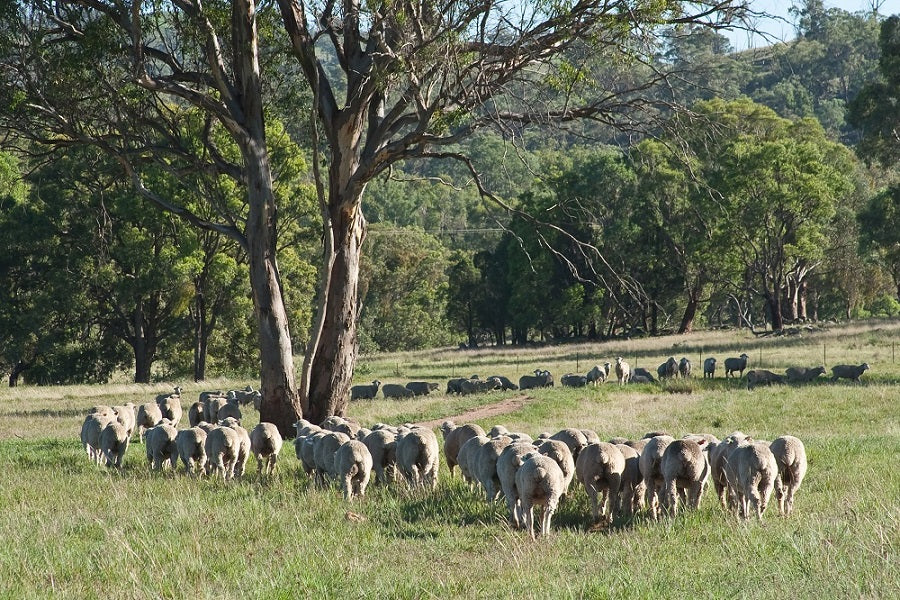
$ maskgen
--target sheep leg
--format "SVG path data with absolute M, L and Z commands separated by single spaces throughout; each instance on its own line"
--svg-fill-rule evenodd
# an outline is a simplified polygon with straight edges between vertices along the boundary
M 598 491 L 595 482 L 585 482 L 585 488 L 591 504 L 591 512 L 594 523 L 599 521 L 600 512 L 598 500 Z
M 547 536 L 550 532 L 550 528 L 552 517 L 555 511 L 555 508 L 552 503 L 548 501 L 544 506 L 542 516 L 542 521 L 541 532 L 542 536 Z

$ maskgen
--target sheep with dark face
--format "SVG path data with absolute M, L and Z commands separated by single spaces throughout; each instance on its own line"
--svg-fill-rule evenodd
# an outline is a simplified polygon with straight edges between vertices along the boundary
M 703 367 L 703 378 L 715 378 L 716 360 L 713 356 L 704 360 Z
M 496 379 L 481 380 L 476 378 L 464 380 L 459 384 L 459 393 L 462 395 L 469 395 L 479 393 L 483 393 L 498 389 L 502 386 L 501 382 Z
M 832 368 L 832 381 L 835 382 L 839 379 L 849 379 L 855 382 L 859 382 L 862 374 L 871 367 L 866 363 L 862 363 L 861 365 L 837 365 Z
M 554 379 L 551 373 L 546 370 L 536 369 L 533 375 L 523 375 L 519 381 L 519 389 L 524 390 L 537 388 L 554 387 Z
M 439 389 L 439 385 L 437 383 L 421 381 L 414 381 L 406 383 L 405 387 L 416 396 L 423 395 L 427 395 Z
M 406 398 L 415 396 L 415 393 L 411 390 L 400 384 L 384 384 L 382 387 L 382 392 L 385 398 Z
M 680 375 L 683 379 L 687 379 L 691 377 L 692 365 L 690 360 L 686 357 L 682 357 L 679 362 L 678 369 Z
M 725 359 L 724 364 L 725 374 L 726 378 L 733 376 L 733 372 L 739 372 L 741 378 L 744 371 L 747 367 L 749 359 L 749 355 L 742 353 L 738 358 L 730 357 Z
M 356 385 L 351 387 L 351 400 L 370 399 L 374 399 L 376 396 L 381 385 L 381 382 L 377 380 L 373 380 L 371 384 L 361 385 Z
M 766 386 L 774 384 L 779 384 L 784 382 L 784 376 L 776 374 L 770 371 L 762 369 L 749 370 L 747 377 L 747 386 L 748 390 L 752 390 L 758 386 Z
M 786 369 L 785 378 L 792 383 L 807 383 L 817 378 L 826 372 L 825 366 L 819 366 L 810 368 L 802 367 L 790 367 Z
M 488 376 L 487 380 L 497 380 L 501 384 L 499 389 L 506 391 L 511 390 L 518 390 L 519 386 L 510 381 L 507 377 L 500 375 L 493 375 L 489 377 Z

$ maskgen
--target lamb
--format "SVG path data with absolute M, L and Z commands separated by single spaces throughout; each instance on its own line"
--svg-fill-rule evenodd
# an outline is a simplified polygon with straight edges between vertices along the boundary
M 620 355 L 616 360 L 615 370 L 617 377 L 618 384 L 621 386 L 627 384 L 631 376 L 631 370 L 629 365 Z
M 633 448 L 624 444 L 614 444 L 621 453 L 625 461 L 619 488 L 617 514 L 631 518 L 636 510 L 640 507 L 643 501 L 644 491 L 643 480 L 640 472 L 639 461 L 640 454 Z
M 714 357 L 710 357 L 705 359 L 703 365 L 703 375 L 704 379 L 709 378 L 715 378 L 716 363 L 716 359 Z
M 175 440 L 176 449 L 188 475 L 192 477 L 196 477 L 204 472 L 206 467 L 207 457 L 205 448 L 207 436 L 207 432 L 195 426 L 190 428 L 178 431 Z
M 152 470 L 162 470 L 167 461 L 174 471 L 177 464 L 178 456 L 178 452 L 175 440 L 178 432 L 175 427 L 167 420 L 162 422 L 147 431 L 145 442 L 147 460 Z
M 664 482 L 666 511 L 673 516 L 677 513 L 677 505 L 678 497 L 682 495 L 686 497 L 686 505 L 692 509 L 697 509 L 710 472 L 709 464 L 701 446 L 706 444 L 702 437 L 699 442 L 692 439 L 686 439 L 676 440 L 667 445 L 661 459 L 660 469 Z
M 582 375 L 567 373 L 561 377 L 561 382 L 564 387 L 585 387 L 588 382 L 587 377 Z
M 516 485 L 516 473 L 524 461 L 524 457 L 534 452 L 534 446 L 525 442 L 515 442 L 508 445 L 501 451 L 496 463 L 496 469 L 501 491 L 505 497 L 509 514 L 509 522 L 515 529 L 521 526 L 519 497 Z
M 226 417 L 218 422 L 221 426 L 233 429 L 237 433 L 240 444 L 234 467 L 234 475 L 238 477 L 242 477 L 245 471 L 246 464 L 249 458 L 251 451 L 251 443 L 249 433 L 246 429 L 242 427 L 238 421 L 232 417 Z
M 853 365 L 837 365 L 832 368 L 832 382 L 835 382 L 839 379 L 849 379 L 855 382 L 859 382 L 862 374 L 871 367 L 866 363 L 857 366 Z
M 805 476 L 807 469 L 807 459 L 804 445 L 801 440 L 793 436 L 787 435 L 775 439 L 769 446 L 774 456 L 778 467 L 778 476 L 775 482 L 774 491 L 779 509 L 779 514 L 783 516 L 789 516 L 793 510 L 793 499 Z
M 204 401 L 197 401 L 190 406 L 188 412 L 188 421 L 191 427 L 196 427 L 200 422 L 205 420 L 204 415 L 206 408 Z
M 373 468 L 375 472 L 376 482 L 382 484 L 386 484 L 390 480 L 394 480 L 397 468 L 396 447 L 396 435 L 390 431 L 385 429 L 374 430 L 362 441 L 368 449 L 373 462 Z
M 136 426 L 136 418 L 135 405 L 129 402 L 124 405 L 114 406 L 112 409 L 118 422 L 124 426 L 128 437 L 130 439 Z
M 405 387 L 412 392 L 414 396 L 427 395 L 439 389 L 439 385 L 436 383 L 420 381 L 414 381 L 406 383 Z
M 429 428 L 417 427 L 398 437 L 397 442 L 397 461 L 399 469 L 412 488 L 425 487 L 435 490 L 438 480 L 439 452 L 437 438 Z
M 176 427 L 182 416 L 182 409 L 180 399 L 180 395 L 173 394 L 165 397 L 160 401 L 158 403 L 162 416 L 172 421 Z
M 459 383 L 459 393 L 462 395 L 469 395 L 477 393 L 482 393 L 494 390 L 500 388 L 502 384 L 496 379 L 481 380 L 476 378 L 465 380 Z
M 586 375 L 587 382 L 596 385 L 606 382 L 609 373 L 610 363 L 606 362 L 603 367 L 596 365 L 591 368 Z
M 549 535 L 551 520 L 564 490 L 564 480 L 562 472 L 556 462 L 550 458 L 536 453 L 527 456 L 516 474 L 516 486 L 527 531 L 532 540 L 535 540 L 533 506 L 537 504 L 543 506 L 541 529 L 541 535 Z
M 686 357 L 682 357 L 679 362 L 678 369 L 680 376 L 684 379 L 690 378 L 692 369 L 691 361 Z
M 116 420 L 111 420 L 102 430 L 99 437 L 99 450 L 105 458 L 107 466 L 113 466 L 120 470 L 122 469 L 124 456 L 129 445 L 130 439 L 130 435 L 128 430 L 125 425 Z
M 654 383 L 657 381 L 652 374 L 647 369 L 640 367 L 636 367 L 631 370 L 631 377 L 629 382 L 640 383 Z
M 749 358 L 748 354 L 742 353 L 739 357 L 735 358 L 735 357 L 726 358 L 724 362 L 725 374 L 726 378 L 731 377 L 735 371 L 739 372 L 741 378 L 748 364 Z
M 150 402 L 139 405 L 138 409 L 136 423 L 138 430 L 140 443 L 144 440 L 145 431 L 156 426 L 163 418 L 162 413 L 158 405 L 154 402 Z
M 710 446 L 708 453 L 710 465 L 710 475 L 717 495 L 723 509 L 728 510 L 730 497 L 728 494 L 728 484 L 725 470 L 730 458 L 732 451 L 742 442 L 748 437 L 741 431 L 734 431 L 720 442 Z
M 481 447 L 491 439 L 486 436 L 477 436 L 470 439 L 462 444 L 457 455 L 457 463 L 464 481 L 471 484 L 477 482 L 477 478 L 474 463 Z
M 242 416 L 242 412 L 237 404 L 227 403 L 219 408 L 217 409 L 217 418 L 219 421 L 232 418 L 240 423 Z
M 443 448 L 446 461 L 449 468 L 451 477 L 453 476 L 453 468 L 458 464 L 457 457 L 460 449 L 464 443 L 473 437 L 486 435 L 482 427 L 476 424 L 466 424 L 461 426 L 457 426 L 451 421 L 446 421 L 440 426 L 444 441 Z
M 349 501 L 354 497 L 363 498 L 368 484 L 373 466 L 373 459 L 365 444 L 357 440 L 350 440 L 339 447 L 335 453 L 334 459 L 336 476 L 340 479 L 345 501 Z
M 329 480 L 336 477 L 337 473 L 334 461 L 336 451 L 342 445 L 350 440 L 349 435 L 339 432 L 329 432 L 315 439 L 314 456 L 316 480 L 317 484 L 323 487 L 327 485 Z
M 487 378 L 487 380 L 497 380 L 500 384 L 500 389 L 504 391 L 511 390 L 518 390 L 519 386 L 510 381 L 507 377 L 500 375 L 492 375 Z
M 673 356 L 657 368 L 657 372 L 660 379 L 669 378 L 674 378 L 678 373 L 678 363 Z
M 625 468 L 625 459 L 620 450 L 613 445 L 605 442 L 588 445 L 577 458 L 575 465 L 576 473 L 579 481 L 584 486 L 591 503 L 593 520 L 598 523 L 602 520 L 607 523 L 611 523 L 616 515 L 619 494 L 622 476 Z
M 273 475 L 276 467 L 277 458 L 283 444 L 283 439 L 278 429 L 273 423 L 267 422 L 261 422 L 255 426 L 249 435 L 250 441 L 250 449 L 257 462 L 258 474 L 263 475 Z
M 562 441 L 569 447 L 574 461 L 576 461 L 581 451 L 588 445 L 587 438 L 581 430 L 573 428 L 565 428 L 551 436 L 550 439 Z
M 415 396 L 414 392 L 399 384 L 384 384 L 382 387 L 382 392 L 385 398 L 406 398 Z
M 533 375 L 524 375 L 519 378 L 519 388 L 523 390 L 548 387 L 554 387 L 554 380 L 552 374 L 546 370 L 536 369 Z
M 645 503 L 653 520 L 658 519 L 660 502 L 663 494 L 664 479 L 661 469 L 662 458 L 667 446 L 675 440 L 667 435 L 651 437 L 640 454 L 639 465 L 645 488 Z
M 726 468 L 726 476 L 730 491 L 738 508 L 739 517 L 748 519 L 751 508 L 760 522 L 769 501 L 779 474 L 777 460 L 768 445 L 758 442 L 745 441 L 739 444 L 731 453 Z
M 747 389 L 752 391 L 756 387 L 760 385 L 769 385 L 784 382 L 784 376 L 776 374 L 770 371 L 762 369 L 757 369 L 748 371 L 747 380 Z
M 208 432 L 204 446 L 207 459 L 207 473 L 216 478 L 221 473 L 223 482 L 233 479 L 237 459 L 241 446 L 241 441 L 236 431 L 228 427 L 217 427 Z
M 559 465 L 564 477 L 564 488 L 563 495 L 567 494 L 572 480 L 575 475 L 575 461 L 569 446 L 563 441 L 551 439 L 545 439 L 536 446 L 539 453 L 545 456 L 552 458 Z
M 376 396 L 381 385 L 381 382 L 376 379 L 370 384 L 351 386 L 351 400 L 370 399 L 374 399 Z
M 506 436 L 500 436 L 491 439 L 480 447 L 476 455 L 470 458 L 470 465 L 476 478 L 483 488 L 488 502 L 493 502 L 501 491 L 500 484 L 496 467 L 497 461 L 504 448 L 512 443 L 512 439 Z
M 789 382 L 796 383 L 807 383 L 815 379 L 820 375 L 824 374 L 826 370 L 824 366 L 807 368 L 805 367 L 789 367 L 786 371 L 786 377 Z

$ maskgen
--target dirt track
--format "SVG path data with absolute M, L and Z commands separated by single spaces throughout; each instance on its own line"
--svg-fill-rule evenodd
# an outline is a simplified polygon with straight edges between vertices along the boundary
M 428 421 L 421 422 L 417 423 L 430 428 L 438 426 L 446 420 L 451 420 L 458 423 L 464 423 L 496 416 L 512 412 L 519 409 L 534 398 L 528 395 L 520 395 L 513 397 L 507 398 L 498 402 L 476 408 L 461 414 Z

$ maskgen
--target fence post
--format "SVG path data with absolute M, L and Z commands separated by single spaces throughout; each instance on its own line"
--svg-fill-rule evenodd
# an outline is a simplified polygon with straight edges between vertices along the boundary
M 826 343 L 823 342 L 823 367 L 827 365 L 827 356 Z

